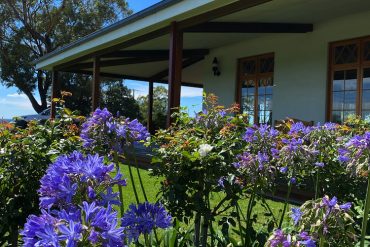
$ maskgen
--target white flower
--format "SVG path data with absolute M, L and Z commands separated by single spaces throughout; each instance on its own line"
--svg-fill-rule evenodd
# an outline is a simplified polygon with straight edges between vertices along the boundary
M 0 154 L 4 154 L 5 152 L 5 148 L 1 148 L 3 149 L 0 149 Z
M 166 152 L 165 148 L 159 148 L 158 151 L 159 153 L 164 154 Z
M 210 151 L 212 151 L 213 148 L 214 147 L 208 144 L 202 144 L 199 146 L 199 150 L 198 151 L 201 157 L 205 157 Z

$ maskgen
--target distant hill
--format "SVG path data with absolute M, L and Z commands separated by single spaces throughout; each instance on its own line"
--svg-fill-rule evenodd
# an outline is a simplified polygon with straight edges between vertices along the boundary
M 11 119 L 0 119 L 0 123 L 6 122 L 10 122 L 13 120 Z

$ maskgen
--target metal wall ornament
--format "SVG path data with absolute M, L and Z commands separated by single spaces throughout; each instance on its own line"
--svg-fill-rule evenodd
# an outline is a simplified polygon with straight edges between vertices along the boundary
M 213 60 L 212 64 L 212 68 L 214 76 L 220 76 L 221 72 L 220 72 L 218 59 L 215 57 Z

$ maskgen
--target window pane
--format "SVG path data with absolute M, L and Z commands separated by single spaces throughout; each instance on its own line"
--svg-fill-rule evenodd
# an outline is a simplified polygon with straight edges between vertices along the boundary
M 357 88 L 357 71 L 355 70 L 347 70 L 345 74 L 346 74 L 345 79 L 345 90 L 356 90 Z
M 370 90 L 364 90 L 362 96 L 362 109 L 370 110 Z
M 265 106 L 266 110 L 267 110 L 271 111 L 272 109 L 272 95 L 266 95 L 265 98 Z
M 347 117 L 354 116 L 355 115 L 355 111 L 344 111 L 343 114 L 343 120 L 345 121 L 349 118 Z
M 344 109 L 349 110 L 355 110 L 356 108 L 356 96 L 357 92 L 355 91 L 346 91 L 345 94 L 345 98 Z
M 258 90 L 258 95 L 261 96 L 265 95 L 265 87 L 259 87 Z
M 344 106 L 344 92 L 334 92 L 333 95 L 333 102 L 332 106 L 333 110 L 342 110 Z
M 273 92 L 273 78 L 267 78 L 265 82 L 266 82 L 266 94 L 272 94 Z
M 261 58 L 260 63 L 260 71 L 258 72 L 263 73 L 273 72 L 274 70 L 274 59 L 273 57 L 269 57 L 267 58 Z
M 343 116 L 343 112 L 341 111 L 333 111 L 332 114 L 332 119 L 331 121 L 335 123 L 342 123 Z
M 260 94 L 258 97 L 258 110 L 261 111 L 267 110 L 265 108 L 265 96 L 263 95 L 261 96 Z
M 357 62 L 358 53 L 358 49 L 357 44 L 351 44 L 347 45 L 339 46 L 335 47 L 334 56 L 334 63 L 337 64 L 344 64 L 353 63 Z
M 255 74 L 256 72 L 256 60 L 248 60 L 250 61 L 245 61 L 244 64 L 243 69 L 244 67 L 244 75 L 248 75 Z
M 268 124 L 272 124 L 272 111 L 264 111 L 264 122 L 262 123 Z
M 259 111 L 258 114 L 258 123 L 265 123 L 264 111 Z
M 364 69 L 363 78 L 363 89 L 370 89 L 370 68 L 366 68 Z
M 364 50 L 363 57 L 365 61 L 370 61 L 370 41 L 366 41 L 368 42 L 365 42 L 364 46 Z
M 333 91 L 339 91 L 344 90 L 344 71 L 335 71 L 334 74 L 333 87 Z
M 366 122 L 370 122 L 370 111 L 363 111 L 362 113 L 362 117 Z
M 242 100 L 243 112 L 252 111 L 254 111 L 254 96 L 249 96 L 247 97 L 243 97 Z

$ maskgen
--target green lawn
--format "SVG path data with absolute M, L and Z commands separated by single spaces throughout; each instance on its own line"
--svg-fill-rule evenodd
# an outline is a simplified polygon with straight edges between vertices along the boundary
M 155 202 L 159 199 L 158 194 L 160 187 L 160 182 L 162 178 L 153 177 L 149 175 L 149 171 L 143 169 L 139 169 L 149 202 Z M 257 215 L 256 222 L 254 225 L 254 229 L 258 232 L 267 232 L 267 225 L 269 218 L 265 216 L 268 211 L 259 200 L 254 208 L 253 213 Z M 127 186 L 123 188 L 124 207 L 126 211 L 129 205 L 136 202 L 133 190 L 132 184 L 129 173 L 129 169 L 127 165 L 122 165 L 121 170 L 127 180 Z M 266 200 L 277 222 L 279 221 L 284 204 L 280 202 L 278 202 L 271 200 Z M 133 175 L 138 192 L 140 201 L 141 202 L 145 201 L 140 187 L 137 171 L 135 167 L 132 167 Z M 240 200 L 239 203 L 243 215 L 245 215 L 248 204 L 248 199 Z M 213 193 L 211 199 L 211 204 L 216 204 L 222 198 L 222 194 L 218 193 Z M 231 230 L 231 235 L 235 240 L 240 241 L 240 236 Z M 191 229 L 193 224 L 191 224 L 187 226 L 183 225 L 184 229 Z M 215 229 L 219 229 L 217 221 L 213 225 Z M 285 216 L 285 221 L 289 220 L 289 214 L 287 213 Z M 287 212 L 291 212 L 290 211 L 291 205 L 288 205 Z M 242 225 L 245 226 L 245 223 L 242 218 Z M 158 233 L 160 234 L 163 232 L 159 229 Z M 224 214 L 227 216 L 230 210 Z M 234 229 L 238 230 L 238 226 Z M 223 217 L 223 214 L 219 218 Z
M 156 202 L 158 199 L 158 193 L 161 185 L 160 184 L 161 178 L 153 177 L 149 175 L 149 171 L 143 169 L 139 169 L 144 185 L 147 195 L 149 202 Z M 127 186 L 123 188 L 124 206 L 126 210 L 129 204 L 136 203 L 135 197 L 133 191 L 132 183 L 130 179 L 128 165 L 122 165 L 121 170 L 127 179 Z M 266 200 L 276 218 L 280 219 L 282 209 L 284 205 L 283 203 L 270 200 Z M 258 215 L 257 221 L 262 225 L 266 222 L 266 218 L 264 214 L 268 211 L 260 204 L 262 203 L 257 203 L 254 209 L 254 213 Z M 133 175 L 138 192 L 140 201 L 144 201 L 143 194 L 140 187 L 136 168 L 132 166 Z M 248 203 L 248 199 L 240 200 L 239 204 L 242 211 L 246 211 Z M 222 195 L 218 193 L 214 193 L 211 198 L 212 202 L 216 204 L 222 197 Z M 290 210 L 290 204 L 287 211 L 288 213 Z

